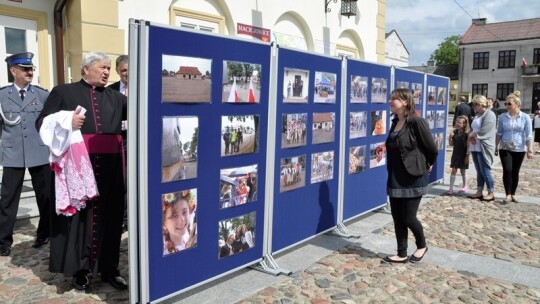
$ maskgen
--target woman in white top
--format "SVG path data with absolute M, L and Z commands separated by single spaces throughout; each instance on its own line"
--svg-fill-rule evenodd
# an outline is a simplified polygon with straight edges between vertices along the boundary
M 537 105 L 537 110 L 534 117 L 533 122 L 534 134 L 535 132 L 534 138 L 534 142 L 538 143 L 539 147 L 539 150 L 536 151 L 535 154 L 540 154 L 540 102 L 538 102 Z

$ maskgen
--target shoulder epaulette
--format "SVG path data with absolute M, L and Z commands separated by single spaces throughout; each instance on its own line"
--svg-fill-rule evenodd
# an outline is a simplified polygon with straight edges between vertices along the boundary
M 33 85 L 31 86 L 42 90 L 43 90 L 47 92 L 48 90 L 38 85 Z
M 12 85 L 6 85 L 2 87 L 0 87 L 0 90 L 2 90 Z

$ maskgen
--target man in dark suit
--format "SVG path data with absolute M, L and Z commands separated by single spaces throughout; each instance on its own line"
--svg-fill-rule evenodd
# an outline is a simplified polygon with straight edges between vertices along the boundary
M 3 173 L 0 194 L 0 256 L 9 256 L 11 252 L 11 246 L 13 242 L 13 231 L 16 220 L 18 209 L 26 169 L 28 167 L 36 197 L 40 218 L 37 230 L 37 237 L 33 245 L 34 248 L 39 248 L 48 242 L 50 234 L 50 185 L 52 174 L 49 165 L 49 150 L 43 143 L 34 125 L 36 118 L 39 114 L 49 94 L 43 88 L 31 84 L 35 67 L 32 62 L 33 53 L 27 52 L 12 55 L 6 58 L 10 73 L 13 77 L 13 84 L 0 89 L 0 120 L 2 139 L 0 143 L 0 163 L 3 167 Z
M 465 96 L 461 96 L 459 104 L 455 107 L 453 122 L 453 125 L 455 125 L 457 117 L 462 115 L 467 117 L 469 120 L 469 128 L 474 114 L 474 113 L 470 106 L 467 103 L 467 99 Z

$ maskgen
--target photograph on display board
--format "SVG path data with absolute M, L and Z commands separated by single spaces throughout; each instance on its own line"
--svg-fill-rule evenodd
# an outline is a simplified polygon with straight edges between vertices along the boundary
M 307 113 L 296 113 L 292 114 L 282 114 L 282 119 L 281 147 L 284 149 L 287 148 L 292 148 L 306 145 L 307 137 Z
M 409 82 L 401 81 L 397 81 L 396 84 L 396 89 L 400 89 L 401 88 L 405 89 L 409 89 Z
M 162 196 L 162 220 L 163 242 L 163 256 L 165 256 L 198 246 L 197 245 L 197 188 L 164 194 Z
M 426 114 L 426 119 L 428 123 L 430 129 L 434 129 L 435 127 L 435 111 L 427 111 Z
M 327 152 L 313 153 L 311 156 L 311 184 L 333 179 L 334 165 L 334 151 L 325 151 Z
M 220 209 L 228 208 L 237 206 L 257 200 L 257 165 L 251 165 L 242 167 L 223 169 L 220 170 Z
M 446 88 L 444 87 L 438 87 L 437 104 L 438 105 L 445 105 L 446 103 Z
M 162 54 L 162 101 L 168 103 L 211 103 L 211 75 L 212 77 L 211 68 L 212 60 L 208 59 L 192 57 L 168 55 Z
M 309 71 L 305 70 L 290 68 L 284 68 L 283 98 L 283 103 L 307 103 L 309 94 Z
M 423 96 L 422 95 L 422 89 L 423 85 L 419 83 L 412 83 L 413 96 L 415 104 L 420 104 L 421 101 Z
M 197 177 L 197 168 L 198 132 L 199 128 L 198 123 L 198 117 L 194 116 L 177 116 L 175 117 L 163 117 L 162 122 L 163 129 L 162 132 L 162 182 L 168 182 L 189 179 Z
M 436 128 L 444 128 L 445 126 L 446 121 L 445 118 L 445 112 L 444 110 L 442 111 L 436 111 Z
M 442 133 L 436 133 L 432 134 L 432 135 L 438 150 L 442 150 L 444 146 L 444 134 Z
M 280 192 L 284 192 L 294 190 L 305 186 L 306 170 L 306 155 L 301 155 L 293 157 L 283 158 L 280 161 Z
M 337 89 L 336 85 L 337 75 L 334 73 L 321 72 L 315 71 L 314 96 L 314 103 L 336 103 L 336 89 Z
M 371 102 L 374 103 L 386 103 L 387 101 L 387 80 L 383 78 L 372 78 L 371 97 Z
M 218 255 L 219 259 L 234 255 L 250 249 L 255 246 L 256 216 L 256 212 L 252 212 L 248 214 L 225 220 L 219 222 L 218 232 L 219 236 L 218 243 Z
M 223 61 L 222 97 L 222 102 L 227 103 L 260 103 L 260 95 L 262 82 L 260 78 L 261 72 L 261 64 L 254 64 L 243 62 Z
M 335 112 L 326 112 L 324 113 L 313 113 L 313 124 L 312 129 L 313 133 L 312 138 L 312 144 L 329 143 L 334 142 L 335 138 L 335 128 L 336 130 L 335 121 Z
M 348 173 L 350 174 L 354 174 L 362 172 L 366 169 L 366 145 L 361 145 L 363 146 L 355 146 L 350 148 L 349 155 L 349 168 Z
M 415 112 L 417 116 L 422 117 L 422 115 L 421 110 L 417 109 L 415 109 Z
M 351 78 L 351 82 L 350 86 L 351 90 L 350 95 L 350 102 L 353 103 L 367 103 L 368 99 L 368 77 L 364 76 L 352 75 Z
M 359 138 L 362 137 L 366 137 L 367 133 L 367 111 L 361 111 L 359 112 L 350 112 L 349 115 L 350 122 L 349 123 L 349 139 Z
M 436 100 L 437 88 L 436 86 L 428 86 L 428 99 L 427 104 L 430 105 L 434 105 L 436 104 Z
M 371 144 L 370 147 L 370 168 L 373 168 L 385 165 L 386 163 L 386 151 L 385 142 L 381 142 L 379 143 Z
M 386 110 L 380 110 L 378 111 L 372 111 L 371 114 L 371 135 L 376 136 L 385 135 L 386 133 L 387 117 Z
M 229 156 L 253 153 L 258 151 L 259 128 L 258 127 L 259 117 L 256 115 L 239 115 L 237 116 L 222 116 L 221 139 L 221 156 Z

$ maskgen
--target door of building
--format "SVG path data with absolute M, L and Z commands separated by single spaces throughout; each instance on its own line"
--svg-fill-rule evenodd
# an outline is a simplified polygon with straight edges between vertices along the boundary
M 5 58 L 13 54 L 25 52 L 30 52 L 34 53 L 34 58 L 33 63 L 37 66 L 38 51 L 37 34 L 37 21 L 12 17 L 0 14 L 0 86 L 3 86 L 13 81 L 13 80 L 6 63 Z M 38 84 L 39 80 L 39 69 L 34 70 L 33 84 Z
M 535 82 L 533 83 L 532 100 L 532 106 L 531 110 L 533 114 L 534 113 L 538 110 L 539 110 L 538 105 L 537 105 L 540 100 L 540 82 Z

